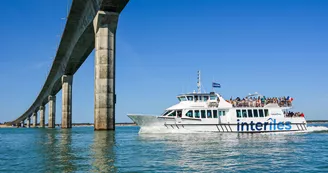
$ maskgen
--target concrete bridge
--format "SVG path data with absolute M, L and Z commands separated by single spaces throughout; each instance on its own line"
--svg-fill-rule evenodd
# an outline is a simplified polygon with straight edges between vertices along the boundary
M 27 126 L 30 127 L 30 120 L 33 119 L 33 127 L 37 126 L 39 111 L 40 120 L 39 127 L 45 127 L 45 105 L 49 103 L 48 128 L 55 128 L 56 107 L 56 95 L 62 88 L 62 117 L 61 128 L 72 128 L 72 93 L 73 77 L 75 73 L 83 63 L 95 47 L 95 68 L 94 105 L 94 130 L 115 130 L 115 102 L 116 98 L 115 91 L 115 43 L 116 31 L 119 15 L 126 5 L 129 0 L 73 0 L 64 31 L 53 63 L 47 78 L 38 96 L 28 109 L 19 117 L 15 120 L 8 123 L 17 125 L 26 122 Z

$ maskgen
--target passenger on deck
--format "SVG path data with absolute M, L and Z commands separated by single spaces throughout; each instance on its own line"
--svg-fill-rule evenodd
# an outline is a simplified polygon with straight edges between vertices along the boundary
M 182 116 L 182 111 L 177 111 L 177 114 L 180 119 Z
M 247 97 L 240 99 L 242 98 L 238 97 L 235 99 L 229 98 L 231 99 L 226 101 L 230 103 L 234 106 L 232 107 L 263 107 L 268 104 L 278 104 L 278 106 L 282 107 L 286 106 L 291 107 L 292 105 L 293 98 L 292 98 L 288 96 L 287 98 L 285 97 L 267 97 L 267 99 L 264 95 L 263 97 L 258 96 L 258 98 L 252 97 Z

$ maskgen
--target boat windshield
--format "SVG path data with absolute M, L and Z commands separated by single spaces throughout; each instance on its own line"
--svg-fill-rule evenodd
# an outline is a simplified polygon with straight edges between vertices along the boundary
M 170 112 L 171 114 L 172 110 L 168 110 L 164 111 L 165 112 L 161 115 L 163 116 L 167 116 Z
M 215 96 L 211 95 L 210 98 L 210 100 L 217 100 L 217 96 Z
M 216 95 L 212 94 L 187 94 L 185 95 L 181 95 L 177 97 L 180 102 L 182 101 L 186 101 L 201 102 L 207 102 L 209 100 L 216 100 L 219 98 Z
M 186 101 L 188 99 L 184 96 L 180 96 L 178 97 L 179 101 Z

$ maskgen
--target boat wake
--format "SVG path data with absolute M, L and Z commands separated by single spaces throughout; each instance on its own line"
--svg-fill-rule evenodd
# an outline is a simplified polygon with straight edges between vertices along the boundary
M 184 129 L 166 129 L 155 127 L 143 127 L 141 128 L 140 129 L 139 134 L 151 134 L 162 133 L 160 134 L 167 133 L 210 133 L 206 131 L 195 131 Z M 307 131 L 300 131 L 294 132 L 296 131 L 286 132 L 279 132 L 261 133 L 264 134 L 276 134 L 295 133 L 303 133 L 320 132 L 328 132 L 328 127 L 324 126 L 308 126 L 307 129 Z M 216 133 L 214 132 L 209 132 L 212 133 Z
M 307 128 L 307 132 L 328 132 L 328 127 L 324 126 L 308 126 Z

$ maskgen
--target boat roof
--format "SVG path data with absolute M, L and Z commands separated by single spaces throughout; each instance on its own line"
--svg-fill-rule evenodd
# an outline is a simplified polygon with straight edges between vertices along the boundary
M 196 96 L 196 95 L 199 96 L 203 96 L 216 95 L 216 93 L 215 92 L 211 92 L 209 93 L 192 93 L 180 94 L 176 97 L 183 96 L 191 95 Z

